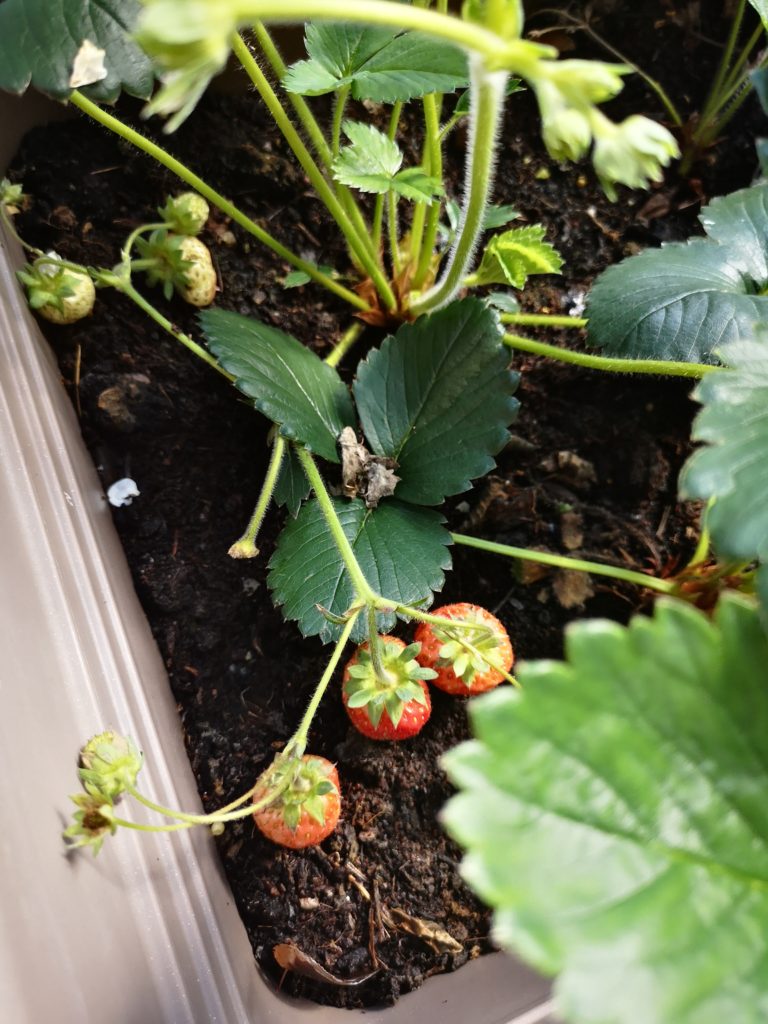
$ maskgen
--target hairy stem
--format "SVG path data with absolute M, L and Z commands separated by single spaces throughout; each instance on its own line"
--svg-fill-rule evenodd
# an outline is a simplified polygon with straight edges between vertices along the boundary
M 285 440 L 279 433 L 275 433 L 272 451 L 267 471 L 259 498 L 245 532 L 229 549 L 230 557 L 247 559 L 256 557 L 259 553 L 255 542 L 267 511 L 272 499 L 286 451 L 287 445 Z
M 723 368 L 715 365 L 655 360 L 646 360 L 603 357 L 561 348 L 511 334 L 504 334 L 503 340 L 510 348 L 597 370 L 620 373 L 635 373 L 697 378 L 703 377 L 712 372 L 720 372 Z
M 371 253 L 369 239 L 357 229 L 293 126 L 277 96 L 241 36 L 235 32 L 232 38 L 233 51 L 251 80 L 319 197 L 339 227 L 352 252 L 361 266 L 370 277 L 382 299 L 390 309 L 396 308 L 396 299 L 386 279 Z
M 298 94 L 288 93 L 288 97 L 302 125 L 313 145 L 323 165 L 328 169 L 331 163 L 331 151 L 320 127 L 304 98 Z M 287 69 L 278 48 L 264 23 L 256 21 L 252 26 L 255 37 L 260 47 L 278 80 L 282 81 Z
M 375 601 L 377 596 L 368 583 L 357 560 L 350 543 L 344 532 L 326 487 L 310 453 L 303 447 L 297 446 L 295 450 L 317 498 L 333 539 L 350 576 L 358 599 L 367 604 Z
M 676 583 L 636 571 L 589 561 L 497 543 L 474 537 L 458 534 L 451 534 L 453 542 L 491 553 L 534 562 L 564 569 L 587 572 L 592 574 L 605 576 L 631 583 L 666 594 L 676 593 Z
M 384 665 L 381 640 L 379 636 L 376 614 L 376 609 L 374 604 L 369 604 L 367 608 L 368 646 L 372 664 L 376 678 L 384 685 L 387 685 L 389 681 L 388 674 Z
M 331 366 L 336 367 L 356 342 L 362 333 L 364 328 L 362 323 L 357 322 L 348 328 L 330 354 L 325 358 L 324 362 Z
M 525 326 L 537 326 L 559 328 L 569 328 L 578 329 L 586 327 L 588 322 L 587 318 L 582 318 L 565 315 L 510 313 L 501 315 L 501 323 Z
M 493 182 L 497 136 L 502 112 L 505 86 L 508 76 L 505 72 L 489 72 L 478 57 L 470 57 L 470 86 L 471 90 L 470 131 L 464 201 L 459 229 L 445 270 L 439 282 L 431 289 L 412 303 L 412 312 L 417 315 L 445 306 L 454 298 L 468 272 L 478 242 L 483 230 L 484 217 Z
M 504 59 L 529 68 L 533 60 L 530 43 L 520 40 L 506 40 L 475 22 L 465 21 L 450 15 L 415 6 L 395 4 L 387 0 L 368 0 L 364 3 L 354 0 L 244 0 L 239 5 L 239 16 L 245 22 L 250 18 L 285 23 L 323 20 L 389 26 L 405 30 L 421 31 L 435 38 L 443 39 L 469 52 L 474 52 L 488 59 Z
M 394 275 L 400 274 L 401 269 L 401 262 L 399 248 L 398 229 L 397 206 L 397 198 L 395 192 L 391 190 L 386 194 L 388 237 L 389 242 L 390 258 Z
M 331 657 L 306 709 L 305 713 L 289 744 L 294 744 L 303 749 L 306 745 L 310 726 L 318 707 L 335 671 L 361 610 L 357 609 L 350 617 L 345 625 L 332 653 Z
M 434 178 L 442 182 L 443 172 L 442 150 L 439 129 L 438 102 L 435 93 L 423 97 L 424 112 L 425 116 L 427 171 Z M 426 228 L 416 253 L 417 265 L 413 284 L 414 288 L 421 288 L 426 279 L 432 264 L 442 205 L 439 198 L 434 198 L 427 212 Z
M 384 201 L 385 197 L 383 193 L 379 193 L 374 202 L 374 216 L 371 234 L 374 252 L 378 252 L 381 247 L 381 234 L 384 221 Z M 402 101 L 398 99 L 392 106 L 392 112 L 389 118 L 389 126 L 387 130 L 387 138 L 393 143 L 397 135 L 397 130 L 402 112 Z
M 136 290 L 130 282 L 122 279 L 116 278 L 113 286 L 127 296 L 153 320 L 188 349 L 223 376 L 231 383 L 235 378 L 224 369 L 209 352 L 204 349 L 184 332 L 180 331 Z
M 75 90 L 69 97 L 70 102 L 88 116 L 152 157 L 212 203 L 220 210 L 288 263 L 307 274 L 310 278 L 361 311 L 368 311 L 369 305 L 352 291 L 344 287 L 322 272 L 312 263 L 302 259 L 291 251 L 188 168 L 161 147 L 119 120 Z
M 385 194 L 376 194 L 374 205 L 374 211 L 372 225 L 372 242 L 374 251 L 378 253 L 381 245 L 385 198 Z M 391 141 L 395 141 L 403 106 L 402 101 L 397 101 L 393 106 L 390 118 L 387 135 Z

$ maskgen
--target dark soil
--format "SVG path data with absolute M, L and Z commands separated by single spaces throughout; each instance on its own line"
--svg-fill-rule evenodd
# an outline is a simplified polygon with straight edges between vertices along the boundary
M 283 516 L 271 513 L 260 538 L 261 558 L 236 562 L 225 554 L 251 514 L 266 464 L 266 424 L 234 391 L 118 296 L 108 291 L 86 324 L 48 331 L 105 487 L 124 475 L 136 479 L 142 496 L 114 514 L 139 592 L 168 669 L 194 771 L 206 807 L 212 809 L 246 790 L 295 728 L 329 652 L 315 640 L 306 640 L 271 607 L 265 572 Z M 441 752 L 468 736 L 464 703 L 435 692 L 433 717 L 422 735 L 403 745 L 378 745 L 359 736 L 348 724 L 337 688 L 325 700 L 312 729 L 310 749 L 339 763 L 345 814 L 338 831 L 320 847 L 296 854 L 271 846 L 248 821 L 229 827 L 218 845 L 258 961 L 277 984 L 282 974 L 271 955 L 274 944 L 290 940 L 343 979 L 381 968 L 359 988 L 335 987 L 292 974 L 283 980 L 284 991 L 344 1006 L 389 1003 L 436 972 L 452 970 L 489 949 L 488 916 L 457 875 L 460 852 L 441 832 L 436 818 L 451 790 L 438 765 Z M 611 376 L 517 356 L 522 407 L 513 438 L 492 474 L 448 507 L 450 527 L 485 537 L 663 573 L 684 561 L 696 539 L 696 509 L 676 504 L 676 476 L 687 454 L 692 405 L 686 382 Z M 588 167 L 553 168 L 537 139 L 532 98 L 524 94 L 511 102 L 496 200 L 513 203 L 528 221 L 542 221 L 567 260 L 564 277 L 535 279 L 522 300 L 530 311 L 568 312 L 580 301 L 594 274 L 635 248 L 695 231 L 696 198 L 748 184 L 756 162 L 747 131 L 698 167 L 696 180 L 659 189 L 650 197 L 625 191 L 617 205 L 606 202 Z M 179 186 L 171 176 L 106 132 L 80 119 L 29 135 L 13 169 L 35 202 L 17 224 L 28 241 L 91 265 L 111 266 L 129 229 L 154 217 L 154 209 Z M 329 225 L 253 97 L 207 100 L 169 147 L 252 216 L 308 258 L 343 267 L 346 262 Z M 458 548 L 442 599 L 475 601 L 493 610 L 507 625 L 519 659 L 561 655 L 564 627 L 576 616 L 606 616 L 623 622 L 647 600 L 640 592 L 607 579 L 541 571 Z M 215 212 L 205 233 L 222 280 L 217 305 L 264 319 L 325 354 L 349 322 L 348 309 L 316 287 L 284 291 L 279 281 L 287 268 Z M 620 38 L 651 41 L 635 55 L 690 110 L 700 101 L 714 50 L 674 23 L 664 3 L 640 4 Z M 464 947 L 459 955 L 432 950 L 423 940 L 381 925 L 381 909 L 394 908 L 438 924 Z M 633 82 L 624 101 L 626 111 L 658 113 L 653 95 Z M 178 302 L 157 302 L 181 327 L 195 332 L 194 314 Z M 464 139 L 456 131 L 446 151 L 456 175 L 462 167 Z M 722 26 L 713 15 L 705 31 L 722 39 Z M 381 336 L 369 329 L 358 354 Z M 131 120 L 138 109 L 128 103 L 121 114 Z M 617 14 L 602 27 L 616 32 Z

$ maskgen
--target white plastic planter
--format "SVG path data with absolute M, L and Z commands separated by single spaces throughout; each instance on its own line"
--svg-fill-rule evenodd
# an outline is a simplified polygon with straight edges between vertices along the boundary
M 18 247 L 0 234 L 0 743 L 4 765 L 0 783 L 0 1019 L 18 1024 L 295 1024 L 303 1016 L 321 1024 L 343 1024 L 359 1014 L 282 999 L 260 976 L 211 840 L 204 830 L 167 835 L 122 832 L 95 861 L 90 854 L 66 856 L 60 834 L 72 809 L 67 794 L 76 790 L 75 759 L 83 740 L 109 726 L 140 739 L 147 757 L 142 786 L 150 797 L 168 805 L 190 807 L 199 805 L 165 671 L 136 597 L 108 507 L 53 360 L 15 282 L 13 271 L 22 260 Z M 550 1020 L 548 985 L 513 959 L 500 954 L 477 960 L 451 975 L 434 978 L 390 1009 L 365 1012 L 369 1024 L 403 1024 L 432 1020 L 447 1024 L 536 1024 Z M 0 174 L 26 128 L 61 114 L 61 109 L 32 95 L 20 100 L 0 95 Z

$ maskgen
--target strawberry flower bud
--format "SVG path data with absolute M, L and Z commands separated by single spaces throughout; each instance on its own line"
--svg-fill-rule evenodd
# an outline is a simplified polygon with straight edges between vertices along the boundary
M 592 132 L 588 117 L 583 110 L 567 105 L 560 91 L 550 82 L 545 80 L 535 85 L 542 118 L 542 133 L 544 142 L 548 151 L 553 158 L 559 161 L 580 159 L 586 152 L 591 144 Z
M 19 212 L 28 197 L 23 192 L 23 186 L 20 184 L 13 184 L 6 178 L 0 179 L 0 206 L 4 206 L 7 212 L 12 215 Z
M 170 229 L 178 234 L 188 236 L 196 236 L 201 232 L 210 214 L 210 207 L 204 198 L 195 192 L 185 192 L 175 197 L 169 198 L 164 206 L 158 211 L 162 219 L 169 225 Z
M 539 63 L 539 75 L 554 86 L 570 106 L 589 106 L 607 101 L 617 95 L 623 87 L 622 77 L 633 70 L 630 66 L 622 64 L 611 64 L 606 62 L 574 59 Z
M 92 737 L 81 750 L 79 775 L 89 792 L 97 793 L 111 804 L 130 786 L 134 786 L 143 761 L 143 756 L 131 739 L 112 732 L 108 731 Z
M 223 69 L 230 52 L 229 37 L 237 27 L 237 18 L 230 0 L 207 0 L 206 4 L 192 0 L 144 0 L 144 9 L 136 35 L 139 44 L 161 69 L 161 88 L 144 109 L 143 116 L 174 114 L 165 127 L 166 132 L 174 132 L 194 109 L 211 79 Z
M 644 188 L 650 180 L 657 180 L 661 175 L 661 168 L 668 165 L 671 159 L 680 156 L 678 145 L 672 135 L 661 125 L 641 115 L 630 116 L 617 126 L 596 111 L 592 121 L 595 135 L 593 162 L 606 195 L 612 200 L 616 199 L 615 183 L 620 183 L 633 188 Z

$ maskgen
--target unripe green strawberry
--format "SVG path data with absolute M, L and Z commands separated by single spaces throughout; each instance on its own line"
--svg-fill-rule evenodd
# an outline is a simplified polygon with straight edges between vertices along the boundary
M 173 282 L 178 294 L 187 302 L 198 307 L 209 306 L 216 295 L 217 279 L 210 252 L 203 242 L 194 237 L 184 237 L 180 247 L 180 253 L 185 265 L 182 272 L 183 283 L 178 282 L 178 278 Z
M 18 278 L 26 287 L 29 305 L 43 317 L 53 323 L 64 325 L 72 324 L 90 314 L 95 304 L 95 286 L 87 272 L 56 266 L 60 258 L 55 252 L 50 252 L 18 272 Z
M 163 220 L 168 224 L 171 230 L 181 235 L 194 236 L 198 235 L 207 222 L 210 212 L 209 205 L 203 197 L 194 192 L 185 192 L 175 197 L 169 198 L 164 206 L 158 211 Z

